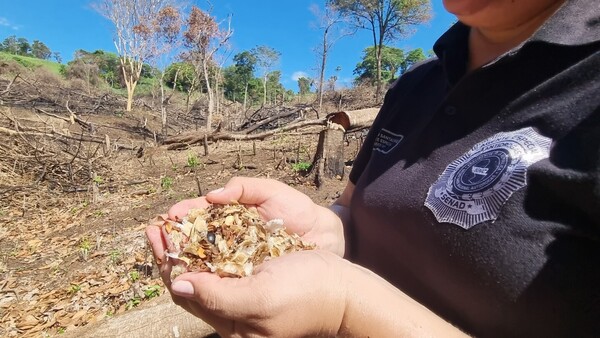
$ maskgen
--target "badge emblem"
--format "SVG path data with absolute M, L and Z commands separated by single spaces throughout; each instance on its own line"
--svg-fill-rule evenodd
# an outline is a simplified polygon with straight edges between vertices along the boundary
M 403 140 L 404 136 L 400 134 L 394 133 L 386 129 L 381 129 L 374 142 L 373 149 L 387 155 L 391 151 Z
M 477 144 L 469 151 L 448 165 L 440 177 L 430 188 L 426 197 L 425 206 L 431 210 L 439 222 L 455 223 L 463 228 L 468 229 L 479 223 L 497 218 L 501 208 L 512 194 L 526 185 L 526 174 L 528 167 L 537 162 L 548 157 L 552 140 L 540 135 L 533 128 L 529 127 L 515 131 L 499 133 Z

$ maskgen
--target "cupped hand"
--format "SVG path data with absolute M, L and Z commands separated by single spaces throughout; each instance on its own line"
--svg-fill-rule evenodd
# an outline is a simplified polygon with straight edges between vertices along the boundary
M 207 203 L 224 204 L 230 203 L 234 200 L 242 204 L 255 206 L 264 220 L 283 219 L 287 231 L 298 234 L 305 240 L 316 244 L 320 249 L 329 250 L 342 257 L 344 250 L 344 244 L 343 227 L 340 219 L 331 211 L 314 203 L 309 197 L 295 189 L 276 180 L 267 179 L 237 177 L 231 179 L 223 188 L 210 192 L 204 197 L 182 201 L 174 205 L 169 211 L 169 219 L 180 219 L 186 215 L 189 209 L 207 207 Z
M 222 278 L 210 273 L 189 273 L 179 276 L 170 287 L 176 303 L 213 326 L 222 337 L 265 337 L 336 336 L 343 321 L 346 303 L 346 289 L 344 279 L 344 267 L 346 263 L 340 257 L 325 251 L 303 251 L 289 254 L 266 262 L 257 267 L 254 275 L 240 279 L 234 278 Z
M 242 278 L 223 278 L 209 272 L 192 272 L 183 274 L 171 281 L 169 262 L 163 262 L 160 267 L 161 276 L 175 303 L 214 327 L 222 337 L 249 337 L 270 336 L 276 337 L 317 336 L 335 336 L 340 329 L 346 311 L 348 288 L 347 272 L 351 264 L 331 252 L 320 250 L 311 250 L 290 253 L 263 263 L 256 267 L 253 275 Z M 157 260 L 165 255 L 166 245 L 158 226 L 150 226 L 145 230 Z

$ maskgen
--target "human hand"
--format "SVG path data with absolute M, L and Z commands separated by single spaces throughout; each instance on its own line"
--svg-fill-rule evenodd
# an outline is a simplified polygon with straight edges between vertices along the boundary
M 174 302 L 214 327 L 221 336 L 251 337 L 262 336 L 284 337 L 315 336 L 394 336 L 421 337 L 425 336 L 464 337 L 463 333 L 374 273 L 349 262 L 330 252 L 321 250 L 310 250 L 290 253 L 262 263 L 254 271 L 253 275 L 242 278 L 223 278 L 209 272 L 196 272 L 184 273 L 171 282 L 169 262 L 160 266 L 161 277 L 169 290 Z M 159 263 L 164 257 L 166 245 L 159 227 L 150 225 L 146 231 L 156 259 Z
M 232 179 L 221 189 L 210 192 L 204 197 L 182 201 L 174 205 L 169 211 L 169 219 L 180 219 L 186 215 L 190 208 L 205 208 L 209 203 L 226 204 L 234 200 L 242 204 L 256 207 L 259 213 L 265 220 L 278 219 L 283 219 L 287 231 L 298 234 L 303 240 L 316 244 L 318 248 L 331 251 L 340 256 L 344 254 L 344 244 L 343 227 L 340 219 L 331 211 L 314 203 L 309 197 L 293 188 L 276 180 L 238 177 Z
M 215 274 L 204 272 L 182 274 L 171 283 L 169 269 L 161 269 L 161 276 L 169 289 L 174 302 L 215 328 L 222 337 L 238 336 L 246 337 L 255 336 L 292 337 L 303 336 L 334 336 L 338 333 L 344 316 L 347 292 L 345 270 L 348 262 L 329 252 L 320 250 L 312 250 L 291 253 L 265 262 L 258 266 L 252 276 L 241 278 L 222 278 Z M 166 248 L 159 229 L 151 225 L 147 231 L 155 256 L 160 257 Z

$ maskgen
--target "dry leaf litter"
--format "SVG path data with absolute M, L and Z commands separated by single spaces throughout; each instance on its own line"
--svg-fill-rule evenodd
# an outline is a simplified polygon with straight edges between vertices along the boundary
M 205 209 L 191 209 L 181 223 L 165 220 L 163 227 L 163 233 L 168 243 L 167 257 L 176 261 L 171 277 L 173 278 L 182 273 L 189 271 L 213 272 L 223 277 L 242 277 L 251 275 L 255 267 L 264 261 L 294 251 L 315 249 L 315 244 L 303 242 L 297 234 L 288 234 L 281 219 L 263 221 L 255 207 L 248 207 L 234 202 L 227 205 L 212 205 Z

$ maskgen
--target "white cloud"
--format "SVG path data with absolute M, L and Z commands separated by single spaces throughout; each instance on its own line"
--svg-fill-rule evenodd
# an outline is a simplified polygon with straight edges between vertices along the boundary
M 294 81 L 298 81 L 298 79 L 303 77 L 308 78 L 309 78 L 308 74 L 302 71 L 297 71 L 292 74 L 291 79 Z
M 0 17 L 0 26 L 10 27 L 10 28 L 14 30 L 18 30 L 20 26 L 12 24 L 9 20 L 3 17 Z

